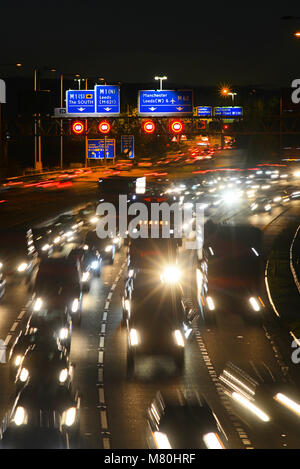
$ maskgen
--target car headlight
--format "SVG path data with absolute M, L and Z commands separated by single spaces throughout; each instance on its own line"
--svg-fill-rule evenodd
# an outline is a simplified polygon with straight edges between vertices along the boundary
M 172 283 L 170 284 L 176 283 L 180 280 L 181 274 L 180 270 L 178 267 L 174 266 L 166 266 L 161 276 L 161 280 L 166 283 Z
M 266 204 L 264 207 L 265 211 L 270 211 L 272 207 L 271 206 L 270 204 Z
M 42 248 L 42 252 L 43 250 L 44 252 L 48 250 L 49 250 L 50 246 L 49 244 L 45 244 Z
M 23 272 L 27 269 L 28 265 L 29 264 L 24 262 L 20 264 L 19 264 L 17 268 L 18 272 Z
M 21 382 L 26 382 L 29 376 L 29 372 L 27 368 L 23 367 L 21 370 L 19 377 L 19 378 Z
M 130 342 L 131 346 L 137 346 L 139 343 L 139 337 L 136 329 L 130 329 Z
M 153 434 L 154 440 L 157 448 L 160 449 L 172 449 L 168 438 L 166 434 L 164 433 L 155 431 Z
M 88 249 L 89 251 L 89 246 L 85 244 L 83 247 L 83 249 L 87 251 Z
M 94 270 L 98 269 L 99 265 L 99 261 L 93 261 L 91 264 L 91 268 Z
M 0 262 L 0 271 L 3 267 L 3 264 L 4 263 Z
M 112 245 L 109 245 L 105 247 L 105 252 L 111 252 L 113 247 Z
M 61 340 L 65 340 L 67 339 L 69 335 L 69 331 L 68 328 L 64 327 L 66 328 L 61 328 L 59 332 L 59 339 Z
M 17 368 L 21 363 L 22 359 L 22 355 L 17 355 L 15 358 L 15 359 L 14 363 Z
M 72 407 L 70 408 L 64 412 L 63 417 L 63 424 L 69 427 L 73 425 L 76 419 L 76 408 L 74 407 Z
M 174 336 L 176 344 L 180 347 L 184 347 L 185 345 L 183 336 L 180 330 L 175 330 L 174 332 Z
M 79 302 L 78 298 L 75 298 L 73 301 L 71 310 L 72 310 L 73 313 L 76 313 L 78 311 L 79 307 Z
M 23 406 L 18 406 L 16 409 L 13 420 L 15 424 L 15 425 L 19 426 L 27 423 L 27 413 Z
M 91 219 L 89 220 L 91 224 L 97 224 L 98 220 L 99 220 L 98 217 L 91 217 L 93 218 L 89 218 Z
M 216 310 L 215 309 L 215 305 L 213 300 L 212 297 L 208 296 L 206 299 L 207 303 L 207 305 L 210 311 Z
M 43 305 L 43 303 L 42 299 L 38 297 L 35 301 L 34 303 L 33 310 L 36 312 L 40 311 Z
M 89 272 L 84 272 L 82 276 L 82 282 L 87 282 L 89 278 L 90 275 Z
M 116 244 L 118 244 L 120 240 L 118 239 L 120 238 L 116 237 L 113 239 L 113 243 Z
M 225 448 L 222 442 L 217 434 L 213 432 L 209 432 L 211 433 L 208 433 L 203 436 L 203 440 L 205 444 L 205 446 L 209 449 L 225 449 Z
M 58 236 L 54 239 L 54 244 L 58 244 L 61 240 L 61 238 L 62 237 Z
M 65 383 L 68 377 L 68 369 L 66 368 L 64 369 L 62 369 L 59 375 L 59 382 L 61 383 Z
M 256 311 L 260 311 L 261 308 L 260 307 L 259 302 L 255 299 L 257 298 L 251 297 L 249 300 L 249 301 L 251 305 L 255 312 Z

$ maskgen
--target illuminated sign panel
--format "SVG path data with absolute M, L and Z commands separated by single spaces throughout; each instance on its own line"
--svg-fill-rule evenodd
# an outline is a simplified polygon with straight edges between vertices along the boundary
M 189 115 L 193 113 L 193 90 L 181 90 L 177 91 L 173 90 L 143 90 L 139 91 L 138 102 L 138 113 L 141 115 L 157 116 L 172 115 Z
M 212 115 L 212 107 L 210 106 L 199 106 L 196 108 L 197 114 L 197 116 L 206 117 L 211 117 Z
M 226 107 L 214 107 L 214 116 L 217 117 L 239 117 L 243 116 L 243 108 L 238 106 L 230 106 Z

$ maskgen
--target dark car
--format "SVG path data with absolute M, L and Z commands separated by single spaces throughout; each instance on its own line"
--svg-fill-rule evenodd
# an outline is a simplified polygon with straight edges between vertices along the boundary
M 184 354 L 186 341 L 191 332 L 187 319 L 185 307 L 183 301 L 183 295 L 181 287 L 177 280 L 177 268 L 169 266 L 163 272 L 159 273 L 156 271 L 140 271 L 136 276 L 132 283 L 130 295 L 126 292 L 127 297 L 122 300 L 126 311 L 127 343 L 127 368 L 129 376 L 133 373 L 136 358 L 145 355 L 160 355 L 171 356 L 174 360 L 177 367 L 181 370 L 184 366 Z
M 33 288 L 34 298 L 33 311 L 48 310 L 63 310 L 67 308 L 75 324 L 80 322 L 82 306 L 82 284 L 81 280 L 82 276 L 79 263 L 65 258 L 49 258 L 41 260 Z
M 96 230 L 92 230 L 87 233 L 85 240 L 85 245 L 90 249 L 94 249 L 98 251 L 103 261 L 107 261 L 111 264 L 113 264 L 115 256 L 116 248 L 112 238 L 107 238 L 103 239 L 98 237 Z
M 228 447 L 227 437 L 216 416 L 202 396 L 198 399 L 194 398 L 190 402 L 183 398 L 181 402 L 164 398 L 159 391 L 148 409 L 147 428 L 147 436 L 148 446 L 152 449 L 225 449 Z
M 18 280 L 21 278 L 25 278 L 29 282 L 31 275 L 38 263 L 38 254 L 34 244 L 33 234 L 31 229 L 23 229 L 13 228 L 15 229 L 0 230 L 0 261 L 3 266 L 1 272 L 10 277 L 11 280 Z
M 71 250 L 67 258 L 76 262 L 78 260 L 80 263 L 82 275 L 82 284 L 85 291 L 89 290 L 90 282 L 93 276 L 99 277 L 101 273 L 101 269 L 102 259 L 99 253 L 93 246 L 84 245 L 81 247 L 75 248 Z
M 39 336 L 38 340 L 29 346 L 26 351 L 17 370 L 16 381 L 18 388 L 23 387 L 25 383 L 31 382 L 43 383 L 49 385 L 54 382 L 69 387 L 72 380 L 73 370 L 72 366 L 70 362 L 68 353 L 66 349 L 58 343 L 58 341 L 52 338 L 45 339 L 44 337 Z
M 30 382 L 17 396 L 11 410 L 3 419 L 1 431 L 0 447 L 7 449 L 59 449 L 78 448 L 80 439 L 79 427 L 80 409 L 80 398 L 77 393 L 73 393 L 70 389 L 60 386 L 55 383 L 45 386 L 39 383 L 31 384 Z
M 47 227 L 41 227 L 39 228 L 34 228 L 32 229 L 34 245 L 40 257 L 46 257 L 50 256 L 53 252 L 54 248 L 53 238 L 53 234 L 51 229 Z

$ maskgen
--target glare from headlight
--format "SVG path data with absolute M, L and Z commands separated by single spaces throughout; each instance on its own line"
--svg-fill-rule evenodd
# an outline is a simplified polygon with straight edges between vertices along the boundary
M 23 382 L 27 381 L 27 380 L 29 376 L 29 370 L 28 372 L 27 368 L 23 367 L 21 370 L 21 372 L 19 378 L 21 382 Z
M 88 245 L 84 245 L 83 248 L 85 250 L 89 250 L 89 246 Z
M 137 333 L 136 329 L 131 329 L 130 332 L 130 342 L 132 346 L 137 346 L 139 343 L 138 333 Z
M 266 204 L 264 207 L 265 211 L 270 211 L 272 207 L 271 206 L 270 204 Z
M 66 328 L 61 328 L 59 332 L 59 339 L 62 340 L 66 340 L 68 338 L 69 332 L 68 328 L 64 327 Z
M 70 238 L 74 235 L 73 231 L 69 231 L 64 234 L 64 235 L 66 238 Z
M 89 278 L 90 275 L 89 272 L 84 272 L 82 275 L 82 282 L 87 282 Z
M 17 355 L 15 359 L 15 366 L 19 366 L 20 365 L 22 360 L 22 356 L 21 355 Z
M 49 244 L 45 244 L 42 248 L 42 251 L 46 251 L 49 250 L 50 246 Z
M 285 395 L 281 393 L 277 393 L 274 397 L 275 401 L 276 400 L 283 405 L 293 412 L 299 416 L 300 416 L 300 405 L 295 402 L 291 399 Z
M 41 298 L 37 298 L 34 304 L 33 310 L 36 312 L 40 311 L 42 307 L 43 303 L 42 299 Z
M 61 370 L 60 374 L 59 375 L 59 382 L 61 383 L 65 383 L 66 379 L 67 381 L 68 375 L 68 369 L 64 368 L 66 369 Z
M 73 425 L 75 421 L 76 417 L 76 408 L 74 407 L 72 407 L 65 411 L 64 419 L 64 424 L 69 427 Z
M 124 303 L 124 307 L 127 312 L 128 312 L 128 313 L 130 317 L 130 302 L 127 298 Z
M 208 307 L 210 311 L 216 310 L 215 309 L 215 305 L 213 300 L 212 297 L 209 296 L 206 298 Z
M 164 270 L 161 277 L 162 281 L 163 281 L 166 283 L 172 283 L 170 284 L 176 283 L 180 280 L 181 274 L 180 270 L 178 267 L 174 266 L 166 266 Z
M 73 301 L 72 306 L 72 312 L 75 313 L 78 311 L 79 307 L 79 301 L 76 297 Z
M 94 261 L 91 263 L 91 267 L 94 271 L 95 270 L 99 267 L 99 261 Z
M 93 224 L 97 224 L 98 220 L 99 220 L 98 217 L 94 217 L 90 218 L 90 223 Z
M 28 264 L 24 262 L 24 263 L 19 264 L 18 269 L 17 267 L 18 272 L 23 272 L 27 269 L 28 265 Z
M 253 297 L 252 296 L 249 300 L 250 303 L 252 307 L 255 311 L 260 311 L 260 306 L 257 300 Z
M 203 440 L 205 444 L 208 449 L 225 449 L 223 444 L 219 437 L 216 433 L 210 432 L 212 433 L 208 433 L 203 436 Z
M 159 432 L 157 432 L 157 431 L 153 433 L 154 440 L 157 448 L 160 449 L 172 449 L 171 445 L 167 436 L 165 433 Z
M 176 343 L 179 347 L 183 347 L 185 346 L 184 339 L 180 330 L 175 330 L 174 333 L 174 335 Z
M 105 247 L 105 252 L 109 252 L 112 251 L 113 246 L 111 245 L 109 245 Z
M 61 240 L 61 237 L 59 236 L 54 239 L 54 244 L 58 244 Z
M 116 244 L 120 243 L 119 242 L 119 238 L 117 237 L 113 239 L 113 243 Z
M 25 411 L 24 407 L 20 406 L 18 406 L 15 412 L 14 418 L 13 420 L 15 424 L 15 425 L 19 426 L 26 423 L 27 417 L 26 411 Z
M 236 392 L 233 392 L 231 397 L 254 414 L 263 421 L 266 422 L 270 421 L 270 417 L 264 412 L 245 397 L 240 394 Z
M 0 261 L 0 269 L 2 269 L 3 265 L 2 261 L 1 263 Z

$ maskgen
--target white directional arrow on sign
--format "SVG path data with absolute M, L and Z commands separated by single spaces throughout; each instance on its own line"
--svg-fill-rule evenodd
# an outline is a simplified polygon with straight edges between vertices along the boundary
M 183 107 L 177 107 L 176 109 L 180 111 L 183 110 Z
M 111 108 L 107 107 L 103 109 L 107 111 L 107 112 L 111 110 Z
M 81 107 L 77 109 L 82 112 L 83 110 L 84 112 L 85 108 Z
M 148 108 L 152 111 L 153 111 L 157 108 L 153 107 Z

